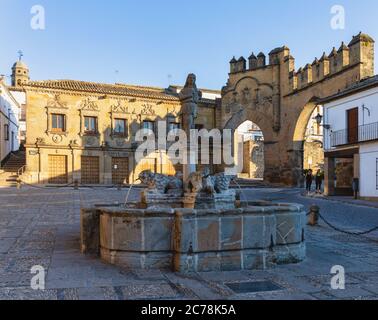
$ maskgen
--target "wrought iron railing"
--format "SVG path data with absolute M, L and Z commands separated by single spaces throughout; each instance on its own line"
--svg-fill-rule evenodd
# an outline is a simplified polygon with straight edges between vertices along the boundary
M 331 147 L 335 147 L 369 141 L 378 140 L 378 122 L 360 126 L 358 128 L 354 128 L 336 131 L 331 133 Z

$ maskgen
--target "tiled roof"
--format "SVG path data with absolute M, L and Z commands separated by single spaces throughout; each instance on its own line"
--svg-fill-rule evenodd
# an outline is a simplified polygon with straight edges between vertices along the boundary
M 26 88 L 30 87 L 34 88 L 49 89 L 73 91 L 87 92 L 108 95 L 117 95 L 137 97 L 141 98 L 162 99 L 160 100 L 178 101 L 178 97 L 171 93 L 167 93 L 165 89 L 161 88 L 137 86 L 120 84 L 106 84 L 72 80 L 48 80 L 46 81 L 32 81 L 25 85 Z

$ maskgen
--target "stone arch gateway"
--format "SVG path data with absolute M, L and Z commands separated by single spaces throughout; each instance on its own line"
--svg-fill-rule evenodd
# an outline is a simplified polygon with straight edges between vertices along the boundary
M 300 186 L 302 182 L 304 137 L 307 124 L 319 100 L 339 92 L 361 80 L 374 75 L 374 40 L 368 35 L 360 33 L 346 46 L 343 42 L 338 50 L 334 48 L 329 56 L 324 53 L 320 59 L 316 59 L 311 63 L 295 71 L 294 59 L 290 54 L 290 49 L 285 46 L 272 50 L 269 54 L 269 60 L 267 64 L 260 53 L 257 59 L 253 53 L 250 58 L 248 67 L 245 59 L 232 59 L 230 63 L 230 71 L 227 84 L 222 90 L 222 97 L 217 116 L 218 128 L 235 130 L 243 122 L 249 120 L 257 124 L 263 132 L 265 139 L 265 180 L 274 183 L 281 183 L 292 186 Z

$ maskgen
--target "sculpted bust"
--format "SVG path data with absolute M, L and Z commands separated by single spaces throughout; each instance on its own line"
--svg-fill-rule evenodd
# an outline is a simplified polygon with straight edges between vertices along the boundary
M 182 108 L 181 112 L 182 114 L 182 122 L 184 131 L 189 135 L 190 134 L 190 130 L 195 128 L 195 119 L 197 118 L 198 106 L 197 106 L 199 101 L 202 97 L 202 93 L 197 89 L 196 82 L 196 76 L 193 74 L 189 74 L 187 78 L 185 86 L 179 94 L 179 98 L 181 102 Z

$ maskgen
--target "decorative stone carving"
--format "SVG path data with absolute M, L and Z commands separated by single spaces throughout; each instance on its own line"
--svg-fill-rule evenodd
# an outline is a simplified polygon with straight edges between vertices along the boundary
M 71 140 L 69 144 L 70 147 L 76 147 L 80 145 L 78 143 L 77 140 Z
M 61 135 L 53 135 L 52 137 L 52 141 L 56 144 L 58 144 L 62 142 L 63 138 Z
M 121 100 L 119 100 L 118 99 L 117 104 L 111 106 L 111 111 L 115 113 L 118 113 L 129 114 L 129 110 L 128 106 L 123 105 Z
M 154 106 L 150 104 L 146 103 L 147 104 L 143 104 L 142 107 L 141 114 L 144 115 L 151 116 L 155 116 L 156 114 L 155 109 L 154 111 Z
M 67 104 L 61 101 L 60 95 L 58 94 L 54 94 L 52 98 L 49 98 L 48 102 L 46 107 L 48 108 L 61 109 L 67 109 Z
M 95 144 L 95 140 L 96 140 L 94 137 L 90 136 L 86 137 L 85 138 L 85 145 L 89 146 L 93 146 Z
M 99 111 L 99 107 L 98 107 L 97 103 L 90 98 L 87 98 L 83 100 L 80 105 L 80 109 L 84 111 Z
M 257 108 L 263 107 L 269 104 L 269 105 L 272 104 L 273 97 L 271 96 L 265 96 L 261 94 L 261 90 L 260 89 L 256 89 L 256 97 L 254 101 L 254 105 L 255 104 Z
M 235 103 L 235 105 L 238 101 L 238 92 L 234 91 L 236 92 L 231 93 L 233 94 L 233 103 Z
M 248 102 L 250 99 L 251 92 L 250 88 L 246 87 L 247 88 L 244 88 L 242 92 L 243 96 L 243 102 Z
M 36 143 L 37 145 L 41 145 L 45 144 L 45 139 L 44 138 L 40 138 L 40 137 L 36 139 Z
M 116 142 L 117 147 L 123 147 L 125 144 L 125 140 L 123 139 L 117 139 L 115 140 Z
M 151 170 L 147 170 L 139 173 L 139 179 L 142 183 L 147 185 L 149 190 L 158 193 L 163 194 L 167 194 L 169 190 L 182 189 L 183 185 L 182 180 L 176 177 L 153 173 Z
M 230 186 L 231 181 L 235 179 L 237 177 L 235 176 L 231 176 L 224 173 L 218 173 L 218 174 L 211 176 L 209 175 L 204 177 L 204 182 L 205 180 L 204 187 L 204 191 L 210 193 L 222 193 L 228 191 Z
M 185 193 L 192 193 L 196 194 L 201 192 L 203 188 L 203 173 L 201 172 L 194 172 L 190 174 L 188 179 L 185 184 Z

